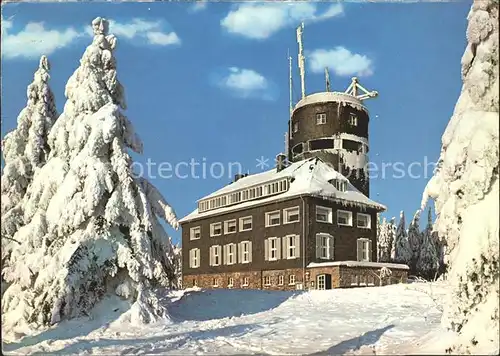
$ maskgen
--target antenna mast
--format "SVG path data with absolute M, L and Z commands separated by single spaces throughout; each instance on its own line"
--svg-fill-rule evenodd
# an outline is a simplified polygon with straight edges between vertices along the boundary
M 289 72 L 289 102 L 290 118 L 292 115 L 293 107 L 292 88 L 292 57 L 290 56 L 290 52 L 288 49 Z
M 364 100 L 377 97 L 379 92 L 375 91 L 369 91 L 359 84 L 359 81 L 357 77 L 353 77 L 351 80 L 351 84 L 349 86 L 346 90 L 345 93 L 353 96 L 360 100 Z M 358 90 L 362 91 L 364 93 L 358 95 Z
M 298 59 L 298 63 L 299 71 L 301 79 L 301 99 L 305 98 L 305 64 L 304 66 L 305 59 L 303 53 L 303 48 L 302 35 L 304 27 L 304 23 L 302 22 L 300 26 L 297 27 L 297 40 L 299 47 Z
M 326 92 L 330 92 L 330 83 L 329 72 L 328 67 L 325 67 L 325 72 L 326 88 Z

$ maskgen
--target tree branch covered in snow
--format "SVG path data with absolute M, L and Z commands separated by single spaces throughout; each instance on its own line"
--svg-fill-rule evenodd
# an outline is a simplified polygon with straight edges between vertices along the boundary
M 422 206 L 431 198 L 435 201 L 437 219 L 435 225 L 436 232 L 446 241 L 446 262 L 448 266 L 448 279 L 453 289 L 445 308 L 443 323 L 460 335 L 458 343 L 453 348 L 459 352 L 474 352 L 475 347 L 490 345 L 498 350 L 499 338 L 499 243 L 498 239 L 499 191 L 499 62 L 498 40 L 499 36 L 498 13 L 498 0 L 475 0 L 468 16 L 467 38 L 468 44 L 462 59 L 462 71 L 463 87 L 452 117 L 442 137 L 442 149 L 435 173 L 425 189 Z
M 22 201 L 24 224 L 14 236 L 22 244 L 12 249 L 12 257 L 3 270 L 5 278 L 10 284 L 2 299 L 5 325 L 12 328 L 20 324 L 46 325 L 89 312 L 92 307 L 107 294 L 113 292 L 135 301 L 133 319 L 148 322 L 167 316 L 166 311 L 154 293 L 156 287 L 171 287 L 176 283 L 175 276 L 174 253 L 170 239 L 159 222 L 161 218 L 177 229 L 178 224 L 174 211 L 155 187 L 144 178 L 136 179 L 133 174 L 128 149 L 142 153 L 142 144 L 131 123 L 121 110 L 125 109 L 124 90 L 117 78 L 116 61 L 113 54 L 117 39 L 108 32 L 108 21 L 97 17 L 92 23 L 94 38 L 85 51 L 78 67 L 68 81 L 65 92 L 67 100 L 63 112 L 51 130 L 48 141 L 51 151 L 47 163 L 37 172 Z

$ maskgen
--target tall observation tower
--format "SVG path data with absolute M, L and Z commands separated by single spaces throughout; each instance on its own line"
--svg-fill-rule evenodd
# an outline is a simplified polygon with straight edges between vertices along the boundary
M 292 162 L 316 156 L 333 166 L 333 168 L 348 178 L 351 183 L 361 192 L 368 197 L 369 193 L 369 178 L 367 170 L 369 160 L 368 156 L 369 148 L 368 134 L 369 118 L 369 112 L 364 104 L 364 100 L 375 97 L 379 94 L 375 91 L 368 91 L 360 85 L 356 77 L 352 78 L 352 82 L 344 92 L 330 91 L 330 82 L 327 68 L 325 67 L 326 91 L 305 95 L 305 62 L 303 52 L 302 34 L 304 26 L 302 23 L 297 29 L 297 39 L 299 47 L 298 64 L 301 83 L 301 98 L 293 107 L 291 96 L 292 79 L 291 70 L 291 57 L 289 57 L 290 71 L 290 117 L 286 141 L 288 160 Z

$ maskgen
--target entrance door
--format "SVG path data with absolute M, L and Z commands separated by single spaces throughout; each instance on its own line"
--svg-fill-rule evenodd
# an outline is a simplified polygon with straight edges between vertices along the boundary
M 331 279 L 331 274 L 322 274 L 317 276 L 317 282 L 316 280 L 317 285 L 317 289 L 320 290 L 330 289 L 332 288 Z

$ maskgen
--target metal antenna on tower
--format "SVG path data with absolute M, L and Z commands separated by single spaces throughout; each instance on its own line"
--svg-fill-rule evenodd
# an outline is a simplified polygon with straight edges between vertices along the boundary
M 289 103 L 290 117 L 291 117 L 293 109 L 292 86 L 293 85 L 292 78 L 292 57 L 290 56 L 290 52 L 288 48 L 288 52 L 289 70 Z
M 330 83 L 329 72 L 328 67 L 325 67 L 325 72 L 326 88 L 326 92 L 330 92 Z
M 302 22 L 300 26 L 297 27 L 297 40 L 299 47 L 298 59 L 298 63 L 299 71 L 301 79 L 301 99 L 305 98 L 305 59 L 303 53 L 303 47 L 302 36 L 304 27 L 304 23 Z

